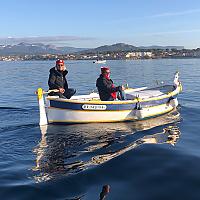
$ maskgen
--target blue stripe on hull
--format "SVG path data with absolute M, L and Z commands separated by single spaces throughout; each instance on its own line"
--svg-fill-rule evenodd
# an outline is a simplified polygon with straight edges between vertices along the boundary
M 85 110 L 81 107 L 84 105 L 92 105 L 89 103 L 79 103 L 65 102 L 53 100 L 50 100 L 50 107 L 65 109 L 80 110 Z M 134 109 L 136 104 L 135 103 L 125 104 L 103 104 L 103 101 L 102 104 L 99 105 L 106 105 L 106 110 L 110 111 L 121 110 L 130 110 Z M 96 109 L 94 110 L 98 111 L 98 109 Z M 93 105 L 95 105 L 94 103 Z
M 125 104 L 103 104 L 103 101 L 102 104 L 97 104 L 100 105 L 105 105 L 106 107 L 106 111 L 110 111 L 127 110 L 131 110 L 139 106 L 140 104 L 140 107 L 149 107 L 164 104 L 168 102 L 170 98 L 163 98 L 165 99 L 151 101 L 135 103 Z M 81 107 L 84 105 L 90 105 L 90 103 L 81 103 L 65 102 L 53 100 L 50 100 L 50 107 L 58 108 L 63 109 L 80 110 L 88 110 Z M 98 109 L 94 109 L 97 111 L 98 111 Z M 100 109 L 99 109 L 100 111 L 102 110 Z M 94 103 L 93 105 L 95 105 Z

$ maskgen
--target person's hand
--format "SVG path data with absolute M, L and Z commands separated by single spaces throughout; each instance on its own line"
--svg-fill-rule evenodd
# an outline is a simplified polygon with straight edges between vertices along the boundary
M 65 91 L 65 89 L 63 88 L 59 88 L 59 92 L 63 94 Z
M 121 88 L 122 86 L 122 91 L 124 91 L 126 89 L 122 84 Z

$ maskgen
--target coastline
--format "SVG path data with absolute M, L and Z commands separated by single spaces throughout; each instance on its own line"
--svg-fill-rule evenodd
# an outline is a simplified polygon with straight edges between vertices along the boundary
M 4 62 L 15 61 L 52 61 L 50 60 L 54 61 L 59 58 L 62 58 L 63 60 L 72 61 L 90 61 L 92 62 L 96 59 L 66 59 L 61 56 L 56 58 L 46 59 L 48 58 L 34 58 L 26 59 L 20 58 L 13 56 L 8 56 L 7 58 L 7 56 L 2 58 L 0 56 L 0 63 L 2 60 L 2 62 L 6 61 Z M 183 56 L 185 57 L 165 57 L 149 58 L 145 58 L 129 59 L 123 58 L 119 59 L 118 57 L 118 59 L 114 58 L 106 59 L 106 61 L 113 60 L 123 60 L 127 61 L 140 60 L 153 60 L 170 59 L 200 59 L 200 57 L 187 57 Z

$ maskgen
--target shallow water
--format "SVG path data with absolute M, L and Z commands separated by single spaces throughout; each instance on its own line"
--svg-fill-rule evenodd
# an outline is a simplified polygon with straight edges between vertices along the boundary
M 116 84 L 128 83 L 130 87 L 139 87 L 149 85 L 154 86 L 158 83 L 172 83 L 175 71 L 179 70 L 184 91 L 178 97 L 180 105 L 178 110 L 160 117 L 140 122 L 91 124 L 60 126 L 50 125 L 42 129 L 38 126 L 38 112 L 37 99 L 34 92 L 39 86 L 47 90 L 48 70 L 55 64 L 51 61 L 4 62 L 0 62 L 1 75 L 0 120 L 0 199 L 64 199 L 72 199 L 93 200 L 98 199 L 104 185 L 110 185 L 110 190 L 105 199 L 121 200 L 144 199 L 200 199 L 199 189 L 200 181 L 199 169 L 200 165 L 200 150 L 199 117 L 200 111 L 199 107 L 200 59 L 165 59 L 160 60 L 113 61 L 107 61 L 107 65 L 111 66 L 112 78 Z M 87 61 L 66 61 L 69 71 L 68 78 L 70 87 L 76 88 L 79 94 L 85 94 L 95 89 L 95 82 L 100 70 L 100 65 Z

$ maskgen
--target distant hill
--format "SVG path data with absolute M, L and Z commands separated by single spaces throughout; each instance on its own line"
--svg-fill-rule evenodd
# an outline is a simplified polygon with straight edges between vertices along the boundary
M 168 50 L 175 49 L 180 50 L 184 49 L 184 46 L 159 46 L 153 45 L 155 46 L 141 46 L 137 48 L 142 49 L 170 49 Z
M 139 48 L 132 45 L 130 45 L 123 43 L 118 43 L 116 44 L 111 45 L 107 45 L 101 46 L 96 48 L 83 51 L 79 52 L 82 53 L 97 53 L 112 52 L 127 51 L 131 51 L 136 50 Z
M 40 43 L 28 44 L 30 43 L 20 43 L 16 45 L 0 45 L 0 55 L 31 55 L 50 54 L 66 54 L 81 51 L 86 50 L 86 48 L 82 48 L 66 47 L 58 47 L 51 45 L 47 45 Z
M 115 43 L 117 44 L 110 45 L 106 45 L 91 49 L 78 52 L 79 53 L 97 53 L 112 52 L 129 51 L 143 50 L 152 49 L 175 49 L 179 50 L 184 49 L 184 46 L 142 46 L 138 47 L 131 45 L 123 43 Z
M 81 48 L 69 47 L 65 46 L 63 47 L 57 47 L 57 49 L 63 52 L 68 53 L 73 53 L 85 50 L 88 50 L 88 48 Z

